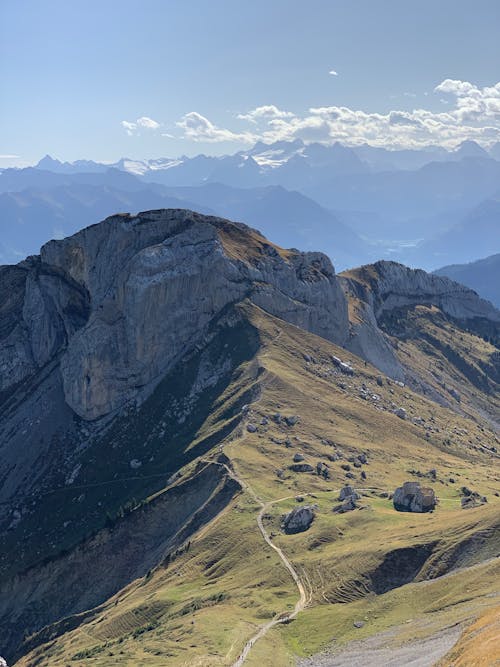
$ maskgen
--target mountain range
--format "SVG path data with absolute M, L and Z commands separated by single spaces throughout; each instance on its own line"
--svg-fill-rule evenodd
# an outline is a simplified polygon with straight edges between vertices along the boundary
M 0 262 L 13 262 L 32 252 L 49 239 L 74 232 L 85 225 L 120 210 L 133 212 L 152 207 L 186 207 L 231 218 L 257 226 L 279 243 L 305 250 L 321 246 L 340 269 L 383 258 L 430 270 L 446 264 L 475 260 L 498 248 L 500 164 L 495 158 L 496 145 L 488 152 L 474 142 L 465 142 L 451 152 L 435 146 L 425 150 L 389 150 L 366 145 L 351 148 L 338 143 L 329 146 L 299 141 L 259 144 L 233 155 L 166 158 L 143 161 L 124 158 L 111 165 L 86 160 L 64 163 L 47 156 L 32 168 L 3 170 L 0 174 Z

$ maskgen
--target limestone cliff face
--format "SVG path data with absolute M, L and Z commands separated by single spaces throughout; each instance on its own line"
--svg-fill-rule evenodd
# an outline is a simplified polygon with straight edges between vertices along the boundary
M 2 290 L 0 305 L 0 390 L 5 390 L 29 376 L 49 361 L 59 355 L 65 400 L 82 419 L 94 420 L 119 408 L 135 397 L 140 389 L 157 380 L 202 339 L 214 318 L 227 306 L 247 298 L 273 314 L 340 344 L 346 343 L 348 333 L 347 305 L 330 262 L 323 254 L 281 250 L 269 243 L 258 233 L 245 226 L 183 210 L 158 210 L 135 215 L 117 215 L 61 241 L 51 241 L 42 248 L 40 255 L 16 266 L 2 268 L 2 281 L 12 285 L 12 290 Z
M 418 305 L 434 306 L 446 315 L 467 328 L 473 324 L 485 322 L 489 330 L 500 332 L 500 312 L 490 303 L 482 299 L 472 290 L 447 278 L 412 269 L 394 262 L 382 261 L 345 272 L 338 277 L 349 304 L 351 333 L 347 346 L 350 350 L 369 361 L 392 377 L 400 380 L 404 380 L 404 371 L 389 342 L 381 330 L 381 324 L 391 313 Z

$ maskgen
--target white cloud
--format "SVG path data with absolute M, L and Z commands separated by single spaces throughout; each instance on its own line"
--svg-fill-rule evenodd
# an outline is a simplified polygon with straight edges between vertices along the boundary
M 329 71 L 329 74 L 333 76 L 338 76 L 338 72 L 332 69 L 332 70 Z
M 8 154 L 1 154 L 0 157 L 0 159 L 4 160 L 5 159 L 17 159 L 21 156 L 18 155 Z
M 339 141 L 351 145 L 365 143 L 392 148 L 412 147 L 417 148 L 433 144 L 439 144 L 450 148 L 467 139 L 478 141 L 486 145 L 500 140 L 500 82 L 493 86 L 480 88 L 469 82 L 447 79 L 435 87 L 434 92 L 448 104 L 446 110 L 438 112 L 415 107 L 412 111 L 394 109 L 386 113 L 369 112 L 342 106 L 313 107 L 301 116 L 280 109 L 273 105 L 265 105 L 243 114 L 239 114 L 237 118 L 251 123 L 252 133 L 238 133 L 217 127 L 205 118 L 194 112 L 185 117 L 180 125 L 185 131 L 186 137 L 201 141 L 225 141 L 245 142 L 257 139 L 269 143 L 300 138 L 306 142 L 316 141 L 327 144 Z M 404 97 L 410 97 L 413 93 L 406 93 Z
M 265 105 L 256 108 L 244 114 L 238 114 L 237 118 L 241 120 L 246 120 L 255 123 L 261 120 L 281 118 L 291 118 L 295 115 L 291 112 L 285 111 L 280 109 L 274 105 Z
M 205 117 L 194 111 L 185 114 L 176 125 L 184 131 L 184 138 L 198 142 L 206 142 L 210 143 L 223 142 L 230 142 L 253 143 L 256 139 L 255 135 L 248 132 L 238 133 L 218 127 Z
M 438 144 L 450 148 L 465 140 L 473 140 L 488 145 L 500 140 L 500 83 L 482 88 L 466 81 L 447 79 L 435 86 L 436 101 L 443 101 L 447 105 L 440 111 L 418 108 L 409 111 L 396 108 L 384 113 L 371 112 L 337 105 L 312 107 L 300 115 L 280 108 L 273 104 L 262 105 L 246 112 L 237 114 L 235 120 L 248 124 L 244 130 L 219 126 L 198 112 L 192 110 L 175 123 L 181 130 L 185 139 L 200 143 L 232 142 L 242 144 L 250 144 L 260 140 L 266 143 L 287 140 L 301 139 L 306 142 L 318 142 L 328 144 L 339 141 L 348 145 L 358 145 L 365 142 L 390 148 L 418 148 L 432 144 Z M 122 121 L 122 125 L 129 135 L 138 134 L 141 130 L 154 131 L 160 127 L 160 123 L 144 116 L 134 121 Z M 406 92 L 399 95 L 410 99 L 414 93 Z M 162 136 L 174 138 L 171 134 L 163 131 Z M 430 100 L 430 94 L 423 93 Z
M 157 129 L 160 127 L 160 123 L 148 117 L 143 116 L 143 117 L 138 118 L 136 122 L 137 126 L 148 129 Z
M 122 126 L 126 131 L 129 136 L 139 135 L 141 129 L 150 130 L 155 130 L 160 127 L 160 123 L 146 116 L 142 116 L 134 121 L 130 121 L 122 120 L 121 123 Z

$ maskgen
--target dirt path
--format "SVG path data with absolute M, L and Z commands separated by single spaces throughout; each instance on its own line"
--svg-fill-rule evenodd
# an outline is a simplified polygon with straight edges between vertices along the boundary
M 265 636 L 270 629 L 276 625 L 284 623 L 297 616 L 298 613 L 303 610 L 309 601 L 304 584 L 295 568 L 281 549 L 273 543 L 271 536 L 267 532 L 263 523 L 263 518 L 266 513 L 273 505 L 288 499 L 295 497 L 296 494 L 265 503 L 260 499 L 250 485 L 245 481 L 230 467 L 224 463 L 217 462 L 217 464 L 224 468 L 230 477 L 240 484 L 249 494 L 261 508 L 257 518 L 257 524 L 262 535 L 267 544 L 276 552 L 291 575 L 296 585 L 299 592 L 299 598 L 292 613 L 285 612 L 279 613 L 270 621 L 261 627 L 246 643 L 237 660 L 234 662 L 232 667 L 241 667 L 245 661 L 252 648 L 258 640 Z M 310 495 L 306 493 L 304 496 Z
M 305 609 L 310 599 L 306 592 L 306 587 L 296 569 L 280 547 L 274 544 L 271 537 L 267 532 L 263 523 L 264 516 L 273 505 L 295 497 L 296 495 L 309 496 L 309 493 L 298 493 L 264 503 L 257 495 L 251 486 L 239 476 L 231 467 L 224 463 L 205 460 L 204 461 L 217 464 L 224 468 L 230 477 L 234 479 L 255 501 L 261 508 L 257 518 L 258 527 L 265 541 L 278 555 L 293 579 L 299 592 L 299 598 L 292 612 L 282 612 L 278 614 L 270 621 L 261 627 L 246 643 L 237 660 L 233 663 L 232 667 L 241 667 L 244 663 L 255 643 L 267 634 L 269 630 L 278 625 L 285 623 L 294 618 Z M 359 489 L 361 491 L 373 490 L 373 486 L 369 488 Z M 334 489 L 331 493 L 338 493 L 341 489 Z
M 297 571 L 282 550 L 273 543 L 263 524 L 263 517 L 272 505 L 283 501 L 295 496 L 289 496 L 273 501 L 264 504 L 246 484 L 246 486 L 253 498 L 261 505 L 261 509 L 257 518 L 258 527 L 264 539 L 269 546 L 276 551 L 283 563 L 290 573 L 297 586 L 300 596 L 296 604 L 293 612 L 289 613 L 285 612 L 279 614 L 266 624 L 260 628 L 258 632 L 247 641 L 240 655 L 232 667 L 241 667 L 245 661 L 250 651 L 256 642 L 267 634 L 268 631 L 275 626 L 286 622 L 296 617 L 298 613 L 304 609 L 308 602 L 308 599 L 305 587 Z

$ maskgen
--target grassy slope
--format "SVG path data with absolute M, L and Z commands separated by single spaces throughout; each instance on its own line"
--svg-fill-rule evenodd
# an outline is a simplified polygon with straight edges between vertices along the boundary
M 476 547 L 463 551 L 458 562 L 464 567 L 499 553 L 498 518 L 500 484 L 494 456 L 481 448 L 494 442 L 495 435 L 464 416 L 457 415 L 395 384 L 376 385 L 377 370 L 327 342 L 250 307 L 247 314 L 260 333 L 261 347 L 258 362 L 266 370 L 260 375 L 261 395 L 247 412 L 247 420 L 258 425 L 258 433 L 236 432 L 225 442 L 224 449 L 238 473 L 264 501 L 276 501 L 265 520 L 276 541 L 295 564 L 311 591 L 311 605 L 292 623 L 273 629 L 250 653 L 248 665 L 269 664 L 270 654 L 275 666 L 293 664 L 293 655 L 305 655 L 325 648 L 334 636 L 339 644 L 412 619 L 424 634 L 452 623 L 473 618 L 477 611 L 494 604 L 499 571 L 496 560 L 466 571 L 429 582 L 411 583 L 378 596 L 368 592 L 370 576 L 391 550 L 432 545 L 435 560 L 425 565 L 420 577 L 445 571 L 444 563 L 456 545 L 476 536 Z M 133 583 L 97 611 L 93 619 L 19 661 L 19 665 L 57 666 L 172 665 L 231 665 L 247 639 L 277 612 L 293 609 L 299 593 L 275 552 L 265 544 L 255 522 L 259 507 L 246 491 L 168 566 L 160 566 L 145 579 Z M 422 480 L 435 488 L 441 502 L 435 513 L 422 515 L 395 513 L 389 500 L 378 497 L 378 490 L 391 491 L 405 479 L 420 479 L 408 470 L 425 472 L 436 467 L 437 480 Z M 362 499 L 365 509 L 341 516 L 330 511 L 346 478 L 346 458 L 366 451 L 369 463 L 358 469 L 351 465 L 355 487 L 378 489 Z M 293 495 L 313 492 L 320 510 L 309 532 L 285 537 L 279 529 L 280 515 L 294 505 Z M 330 466 L 331 480 L 287 470 L 298 450 L 314 465 L 321 460 Z M 464 484 L 488 496 L 489 504 L 472 510 L 460 510 L 459 488 Z M 353 379 L 338 375 L 330 361 L 331 353 L 352 362 L 357 372 Z M 410 417 L 422 417 L 432 429 L 427 440 L 425 428 L 397 418 L 391 411 L 393 403 L 406 409 Z M 260 420 L 277 412 L 301 417 L 294 427 L 269 422 L 261 427 Z M 379 400 L 363 400 L 358 389 L 363 383 Z M 332 462 L 325 457 L 341 450 L 345 458 Z M 352 621 L 365 620 L 364 628 L 355 629 Z M 276 469 L 286 470 L 283 479 L 277 477 Z M 270 440 L 289 441 L 289 447 Z M 368 479 L 361 481 L 360 472 L 364 470 Z
M 487 667 L 500 664 L 500 606 L 484 611 L 472 625 L 465 630 L 461 638 L 453 648 L 436 667 L 471 667 Z

